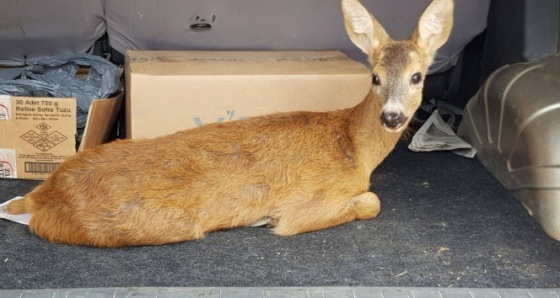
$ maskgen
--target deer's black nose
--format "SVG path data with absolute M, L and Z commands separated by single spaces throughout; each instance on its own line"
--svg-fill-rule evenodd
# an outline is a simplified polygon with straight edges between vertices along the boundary
M 394 129 L 398 129 L 399 128 L 405 123 L 406 119 L 406 118 L 403 113 L 391 112 L 383 112 L 381 116 L 381 120 L 382 124 L 388 128 Z

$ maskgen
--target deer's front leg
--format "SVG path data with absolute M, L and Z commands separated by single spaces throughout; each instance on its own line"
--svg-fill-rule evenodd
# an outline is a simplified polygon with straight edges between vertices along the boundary
M 356 214 L 356 219 L 368 219 L 375 218 L 379 214 L 380 210 L 380 201 L 378 196 L 371 192 L 367 192 L 362 194 L 351 199 L 351 204 L 353 204 L 353 209 Z
M 326 198 L 314 201 L 282 208 L 274 219 L 274 232 L 279 235 L 287 236 L 329 228 L 359 219 L 370 219 L 376 217 L 380 210 L 380 202 L 377 196 L 371 192 L 367 192 L 362 194 L 348 199 L 332 198 Z

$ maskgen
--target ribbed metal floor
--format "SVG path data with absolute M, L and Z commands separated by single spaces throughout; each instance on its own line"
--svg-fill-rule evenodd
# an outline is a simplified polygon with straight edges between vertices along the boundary
M 461 298 L 465 297 L 480 298 L 522 298 L 560 298 L 560 289 L 472 289 L 460 288 L 456 289 L 450 288 L 401 288 L 367 287 L 350 288 L 340 287 L 330 288 L 96 288 L 62 289 L 22 290 L 0 290 L 0 298 L 25 297 L 31 297 L 35 298 L 44 297 L 54 298 L 65 297 L 181 297 L 252 298 L 262 297 L 271 298 L 376 298 Z

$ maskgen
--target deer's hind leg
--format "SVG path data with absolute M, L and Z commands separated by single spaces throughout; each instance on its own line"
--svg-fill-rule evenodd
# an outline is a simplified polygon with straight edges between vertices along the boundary
M 275 219 L 274 233 L 283 236 L 293 235 L 332 227 L 356 220 L 370 219 L 376 217 L 380 211 L 380 202 L 377 196 L 371 192 L 367 192 L 360 195 L 344 200 L 338 199 L 330 200 L 327 198 L 320 200 L 313 200 L 305 203 L 283 208 Z
M 12 201 L 6 206 L 6 211 L 10 214 L 20 214 L 25 213 L 27 212 L 27 208 L 25 204 L 25 200 L 24 198 L 20 198 Z

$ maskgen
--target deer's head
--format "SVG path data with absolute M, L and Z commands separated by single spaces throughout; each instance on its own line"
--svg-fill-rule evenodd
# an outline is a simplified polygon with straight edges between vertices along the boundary
M 454 5 L 452 0 L 433 0 L 423 13 L 411 38 L 403 41 L 395 41 L 388 36 L 384 29 L 377 21 L 357 0 L 342 0 L 342 8 L 346 30 L 352 42 L 367 55 L 372 68 L 372 78 L 371 85 L 377 99 L 382 100 L 382 109 L 380 119 L 386 130 L 396 132 L 403 129 L 421 103 L 424 78 L 437 50 L 447 41 L 451 31 L 453 20 L 453 9 Z

